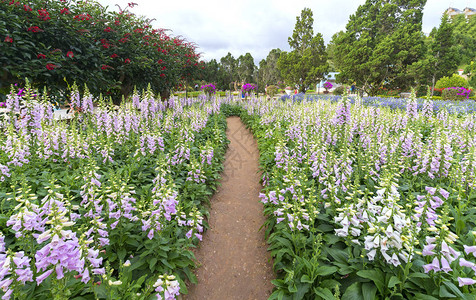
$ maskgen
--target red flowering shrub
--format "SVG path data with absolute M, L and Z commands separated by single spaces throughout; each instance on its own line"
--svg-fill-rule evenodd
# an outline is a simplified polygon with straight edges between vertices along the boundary
M 75 81 L 82 87 L 86 82 L 92 93 L 106 92 L 119 100 L 122 95 L 128 96 L 135 85 L 139 89 L 145 89 L 149 83 L 155 93 L 166 92 L 180 83 L 192 79 L 202 67 L 199 63 L 199 55 L 195 53 L 195 46 L 181 38 L 169 36 L 164 29 L 153 29 L 144 18 L 138 17 L 126 10 L 111 13 L 94 1 L 83 1 L 73 0 L 69 2 L 53 0 L 10 1 L 0 0 L 0 19 L 5 21 L 0 24 L 0 71 L 3 77 L 0 83 L 0 90 L 13 83 L 18 82 L 18 78 L 28 77 L 35 87 L 47 86 L 50 90 L 59 92 Z M 48 57 L 48 67 L 38 61 Z M 21 33 L 16 28 L 25 28 Z

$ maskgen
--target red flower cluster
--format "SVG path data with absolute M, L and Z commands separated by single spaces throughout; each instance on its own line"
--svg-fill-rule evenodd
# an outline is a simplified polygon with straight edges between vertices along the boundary
M 110 27 L 106 27 L 104 30 L 104 32 L 111 32 L 112 30 L 112 28 Z
M 85 20 L 89 20 L 91 19 L 91 15 L 87 14 L 88 13 L 84 14 L 85 13 L 81 14 L 80 14 L 73 17 L 74 19 L 82 21 Z
M 158 64 L 162 64 L 163 62 L 162 58 L 161 60 L 160 58 L 157 62 Z
M 49 16 L 49 13 L 45 10 L 47 9 L 40 9 L 42 10 L 38 10 L 39 16 L 38 16 L 41 20 L 45 21 L 51 19 Z
M 108 65 L 102 65 L 101 68 L 103 70 L 112 69 L 114 68 Z
M 42 32 L 45 31 L 41 29 L 37 26 L 33 26 L 31 27 L 30 27 L 26 30 L 29 31 L 36 33 L 38 32 Z
M 59 66 L 56 65 L 51 63 L 47 63 L 49 64 L 46 64 L 46 69 L 51 70 L 53 70 Z
M 128 64 L 132 61 L 128 58 L 127 59 L 126 58 L 124 62 L 127 64 Z
M 115 58 L 119 56 L 115 53 L 110 56 L 112 58 Z
M 32 8 L 28 5 L 22 5 L 24 6 L 24 10 L 27 11 L 32 11 Z
M 144 29 L 142 28 L 138 28 L 134 30 L 134 32 L 139 33 L 143 33 Z
M 37 56 L 38 59 L 45 59 L 46 57 L 46 55 L 39 53 Z
M 163 73 L 161 73 L 160 76 L 161 77 L 163 78 L 167 76 Z
M 67 57 L 72 58 L 74 57 L 74 55 L 72 51 L 68 51 L 66 55 Z
M 13 39 L 7 35 L 8 36 L 6 36 L 4 41 L 6 42 L 13 43 Z
M 70 14 L 70 13 L 69 9 L 65 7 L 66 8 L 61 9 L 60 13 L 63 14 L 67 14 L 65 15 L 69 14 Z

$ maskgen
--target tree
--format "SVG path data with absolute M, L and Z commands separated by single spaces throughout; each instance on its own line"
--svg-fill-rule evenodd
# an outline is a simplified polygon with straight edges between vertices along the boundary
M 282 51 L 279 49 L 272 49 L 269 53 L 267 57 L 260 62 L 259 71 L 259 77 L 261 85 L 265 85 L 276 84 L 277 82 L 282 80 L 282 76 L 278 67 L 278 60 L 280 56 Z
M 250 53 L 246 53 L 245 55 L 240 55 L 237 62 L 237 72 L 239 79 L 240 82 L 243 82 L 250 83 L 254 81 L 253 79 L 256 68 L 255 63 L 254 65 L 254 60 Z
M 237 81 L 236 72 L 238 64 L 238 62 L 229 51 L 226 56 L 221 58 L 220 61 L 225 77 L 223 78 L 223 82 L 227 87 L 228 88 L 232 82 Z
M 406 88 L 413 84 L 411 75 L 408 71 L 408 67 L 420 59 L 424 52 L 423 35 L 421 31 L 422 13 L 426 0 L 412 0 L 408 1 L 394 0 L 369 0 L 359 7 L 355 14 L 351 16 L 344 33 L 336 36 L 334 40 L 336 64 L 341 71 L 337 78 L 342 82 L 355 82 L 370 94 L 376 94 L 383 85 L 389 88 Z
M 288 43 L 293 50 L 290 52 L 282 52 L 278 60 L 278 67 L 283 78 L 287 81 L 298 85 L 301 92 L 305 92 L 308 86 L 315 84 L 324 77 L 328 70 L 327 55 L 325 50 L 324 41 L 321 33 L 314 35 L 312 26 L 314 21 L 312 12 L 308 7 L 301 11 L 301 16 L 296 17 L 296 23 L 292 37 L 288 38 Z
M 450 21 L 448 16 L 445 13 L 442 17 L 441 22 L 438 28 L 434 28 L 427 40 L 425 55 L 421 59 L 410 66 L 409 71 L 412 75 L 418 85 L 432 85 L 432 94 L 437 80 L 442 77 L 452 75 L 458 66 L 458 62 L 460 57 L 457 48 L 459 47 L 455 42 L 453 31 L 454 25 Z

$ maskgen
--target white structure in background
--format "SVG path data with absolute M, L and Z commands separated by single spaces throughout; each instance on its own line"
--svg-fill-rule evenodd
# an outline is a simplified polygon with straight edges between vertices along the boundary
M 476 16 L 476 9 L 468 7 L 467 7 L 464 9 L 462 11 L 456 8 L 449 7 L 445 12 L 445 14 L 446 14 L 452 18 L 458 15 L 463 14 L 464 14 L 466 18 L 473 17 L 475 14 Z

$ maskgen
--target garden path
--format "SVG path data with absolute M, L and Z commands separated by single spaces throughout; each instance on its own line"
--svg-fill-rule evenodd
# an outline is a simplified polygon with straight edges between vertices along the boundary
M 226 120 L 228 124 L 227 135 L 231 142 L 225 157 L 224 170 L 222 176 L 221 185 L 211 200 L 211 205 L 209 221 L 210 228 L 204 235 L 199 247 L 195 252 L 197 260 L 200 265 L 195 274 L 198 279 L 198 284 L 190 287 L 189 293 L 184 299 L 197 300 L 267 299 L 271 293 L 273 286 L 270 281 L 275 278 L 272 268 L 272 264 L 264 236 L 264 230 L 259 230 L 265 220 L 263 213 L 263 207 L 259 200 L 258 196 L 261 189 L 258 160 L 259 154 L 256 141 L 238 117 L 231 117 Z

